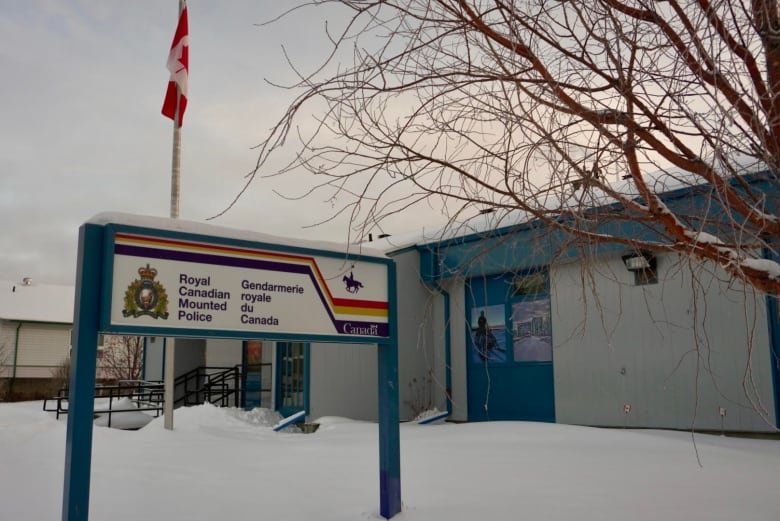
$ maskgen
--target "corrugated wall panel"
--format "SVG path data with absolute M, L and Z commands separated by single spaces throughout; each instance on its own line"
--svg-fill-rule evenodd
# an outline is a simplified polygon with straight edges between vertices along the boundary
M 763 297 L 748 290 L 731 289 L 700 267 L 693 277 L 689 265 L 680 265 L 672 255 L 658 259 L 659 284 L 637 286 L 619 257 L 590 264 L 589 272 L 577 263 L 557 267 L 552 272 L 552 309 L 557 420 L 562 423 L 593 425 L 678 428 L 721 429 L 720 407 L 727 409 L 723 425 L 727 430 L 768 431 L 774 423 L 771 372 L 769 364 L 769 338 Z M 631 413 L 624 414 L 624 404 L 631 404 Z M 590 288 L 597 288 L 595 297 Z
M 443 352 L 442 329 L 432 327 L 434 311 L 441 296 L 421 283 L 419 272 L 419 254 L 412 249 L 393 256 L 397 266 L 397 282 L 399 334 L 399 415 L 402 420 L 412 419 L 417 410 L 431 406 L 445 408 L 444 356 Z M 375 345 L 321 344 L 314 342 L 311 346 L 310 393 L 310 414 L 315 417 L 322 415 L 342 415 L 360 419 L 377 420 L 377 358 Z
M 434 307 L 439 295 L 429 289 L 421 282 L 419 253 L 415 250 L 409 250 L 392 257 L 397 267 L 397 282 L 399 337 L 399 383 L 400 419 L 411 420 L 419 410 L 444 405 L 445 383 L 435 378 L 436 366 L 443 364 L 443 357 L 437 351 L 433 335 L 442 333 L 431 327 Z
M 19 331 L 18 366 L 41 366 L 54 367 L 59 365 L 69 354 L 71 325 L 24 323 Z
M 227 339 L 211 339 L 207 340 L 206 359 L 205 365 L 209 367 L 233 367 L 242 363 L 242 349 L 243 343 L 241 340 Z
M 0 320 L 0 377 L 11 376 L 13 362 L 16 334 L 18 323 Z
M 315 418 L 322 416 L 342 416 L 355 419 L 375 421 L 378 417 L 377 372 L 377 349 L 376 345 L 312 343 L 310 347 L 310 378 L 309 385 L 310 417 Z
M 467 324 L 466 317 L 465 288 L 462 280 L 451 280 L 443 284 L 450 295 L 450 307 L 451 359 L 452 403 L 452 419 L 458 421 L 466 421 L 468 417 L 467 347 L 468 343 L 466 336 Z

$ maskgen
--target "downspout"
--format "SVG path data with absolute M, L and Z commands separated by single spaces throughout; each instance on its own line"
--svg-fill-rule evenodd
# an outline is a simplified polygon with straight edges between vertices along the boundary
M 446 410 L 451 416 L 452 412 L 452 366 L 451 343 L 451 323 L 450 300 L 450 294 L 441 284 L 442 277 L 440 271 L 441 264 L 438 253 L 434 253 L 436 262 L 430 264 L 430 272 L 421 265 L 421 272 L 423 283 L 426 279 L 429 280 L 433 290 L 439 292 L 442 296 L 444 300 L 444 346 L 445 368 L 445 386 Z M 418 253 L 422 249 L 418 247 Z
M 450 304 L 450 293 L 438 282 L 434 282 L 432 289 L 442 295 L 444 299 L 444 346 L 445 368 L 445 387 L 446 409 L 449 414 L 452 414 L 452 381 L 451 358 L 451 343 Z
M 20 321 L 17 326 L 15 338 L 14 351 L 12 373 L 11 379 L 9 385 L 9 396 L 13 391 L 17 370 L 18 354 L 19 340 L 20 336 L 20 332 L 23 322 Z
M 441 285 L 437 284 L 437 288 L 444 297 L 444 313 L 445 333 L 444 337 L 445 361 L 446 408 L 448 413 L 452 415 L 452 387 L 451 354 L 451 333 L 450 310 L 450 295 L 448 291 L 444 289 Z

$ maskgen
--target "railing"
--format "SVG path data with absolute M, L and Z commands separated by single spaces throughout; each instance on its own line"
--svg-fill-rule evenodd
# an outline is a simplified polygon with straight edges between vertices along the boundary
M 238 407 L 242 403 L 241 398 L 245 390 L 242 388 L 241 365 L 231 367 L 199 367 L 177 377 L 174 382 L 174 404 L 187 406 L 200 405 L 206 401 L 219 407 L 233 406 Z M 95 399 L 104 399 L 94 410 L 95 414 L 107 414 L 110 428 L 113 415 L 137 411 L 154 412 L 154 416 L 158 417 L 163 413 L 164 401 L 164 385 L 162 381 L 133 380 L 119 382 L 115 385 L 100 385 L 95 387 Z M 61 415 L 68 413 L 68 388 L 59 389 L 57 396 L 44 400 L 42 409 L 47 412 L 54 412 L 58 420 Z M 114 409 L 115 401 L 127 397 L 136 404 L 136 408 L 118 410 Z M 260 392 L 270 393 L 270 389 L 259 389 Z
M 101 403 L 93 411 L 95 415 L 104 414 L 108 415 L 108 426 L 111 427 L 113 415 L 131 412 L 154 412 L 154 416 L 159 417 L 163 410 L 164 394 L 162 382 L 136 381 L 121 381 L 115 385 L 100 385 L 95 387 L 95 400 L 102 399 Z M 68 413 L 68 388 L 61 388 L 56 396 L 43 401 L 43 410 L 47 412 L 54 412 L 58 420 L 61 415 Z M 131 409 L 115 409 L 114 402 L 124 398 L 128 398 L 137 405 Z
M 174 384 L 175 396 L 174 404 L 188 406 L 201 404 L 207 401 L 217 406 L 239 406 L 241 393 L 241 366 L 232 367 L 199 367 L 177 377 Z

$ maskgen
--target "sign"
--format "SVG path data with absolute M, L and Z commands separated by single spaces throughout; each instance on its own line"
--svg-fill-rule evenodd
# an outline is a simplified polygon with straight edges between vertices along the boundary
M 62 521 L 87 521 L 89 509 L 93 415 L 98 333 L 235 338 L 246 340 L 294 338 L 300 341 L 325 341 L 343 343 L 374 343 L 377 347 L 377 391 L 379 402 L 379 462 L 380 514 L 388 519 L 401 511 L 400 456 L 395 264 L 384 255 L 358 255 L 313 243 L 293 243 L 247 232 L 177 220 L 118 214 L 101 214 L 80 228 L 68 419 L 66 439 Z
M 129 326 L 199 330 L 217 331 L 311 334 L 344 337 L 389 337 L 387 265 L 379 259 L 303 253 L 290 248 L 280 249 L 258 244 L 215 242 L 214 238 L 184 238 L 157 233 L 152 230 L 131 230 L 115 227 L 109 239 L 111 284 L 108 329 Z

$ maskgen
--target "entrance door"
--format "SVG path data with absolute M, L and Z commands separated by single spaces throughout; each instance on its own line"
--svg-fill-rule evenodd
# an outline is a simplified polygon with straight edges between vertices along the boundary
M 276 349 L 277 353 L 276 408 L 282 416 L 286 417 L 300 411 L 308 411 L 308 378 L 309 344 L 301 342 L 278 342 Z
M 547 273 L 540 271 L 521 275 L 507 274 L 472 279 L 466 286 L 468 333 L 468 417 L 469 421 L 500 420 L 555 421 L 551 317 Z
M 263 363 L 263 342 L 258 340 L 244 341 L 243 348 L 243 373 L 244 382 L 243 389 L 242 404 L 245 409 L 251 409 L 257 407 L 270 406 L 270 363 Z M 266 373 L 264 377 L 264 368 Z

